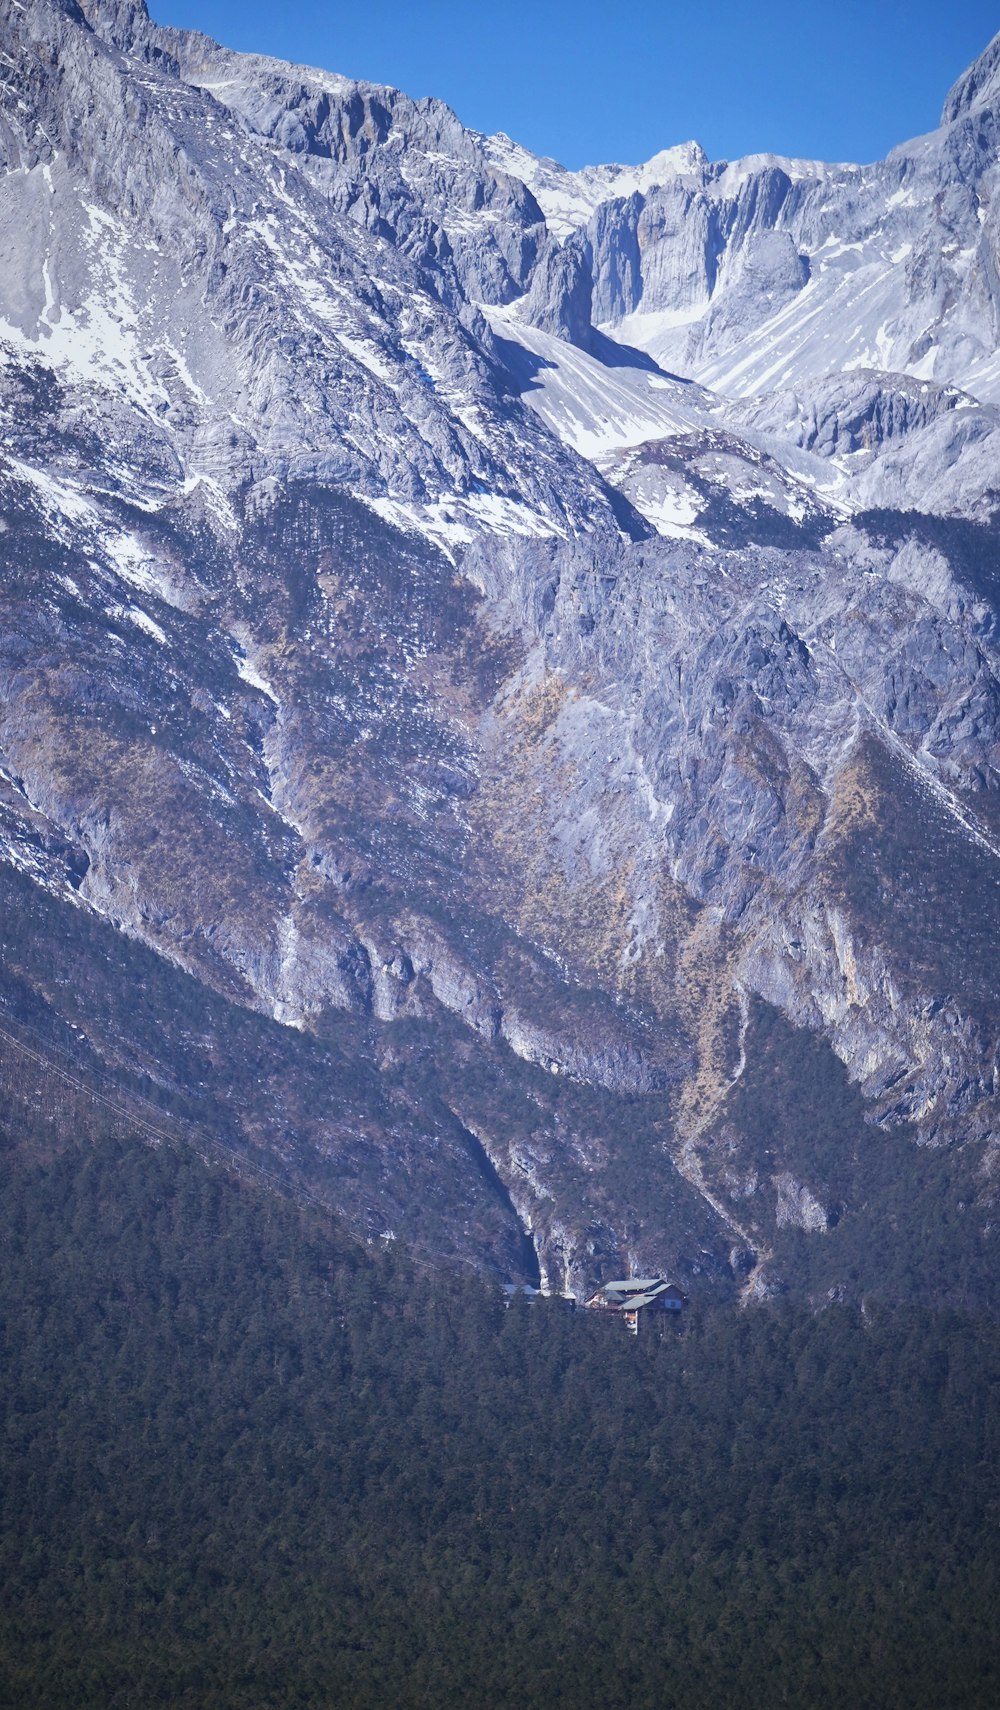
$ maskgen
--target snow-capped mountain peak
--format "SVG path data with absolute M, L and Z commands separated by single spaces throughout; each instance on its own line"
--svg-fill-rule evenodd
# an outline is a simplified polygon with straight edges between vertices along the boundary
M 550 158 L 536 156 L 503 133 L 481 138 L 485 157 L 499 169 L 521 180 L 531 189 L 543 211 L 550 230 L 560 239 L 585 226 L 601 204 L 646 192 L 659 185 L 699 172 L 707 163 L 707 156 L 696 141 L 665 148 L 639 166 L 608 165 L 588 166 L 572 172 Z

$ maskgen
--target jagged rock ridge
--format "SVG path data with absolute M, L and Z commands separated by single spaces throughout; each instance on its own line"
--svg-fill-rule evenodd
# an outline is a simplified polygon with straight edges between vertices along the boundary
M 10 921 L 0 996 L 31 1034 L 74 1051 L 87 1071 L 150 1091 L 343 1206 L 363 1227 L 574 1289 L 628 1266 L 729 1289 L 808 1284 L 791 1236 L 838 1248 L 871 1218 L 874 1160 L 902 1139 L 950 1147 L 979 1240 L 989 1221 L 997 1049 L 997 641 L 993 47 L 948 100 L 942 130 L 865 169 L 762 159 L 713 166 L 690 144 L 642 168 L 563 169 L 467 131 L 443 104 L 228 50 L 150 22 L 141 5 L 27 0 L 0 24 L 10 81 L 0 94 L 1 547 L 6 608 L 0 664 L 0 823 Z M 833 1161 L 777 1132 L 765 1160 L 747 1100 L 776 1011 L 822 1049 L 869 1116 Z M 163 984 L 154 1028 L 139 995 Z

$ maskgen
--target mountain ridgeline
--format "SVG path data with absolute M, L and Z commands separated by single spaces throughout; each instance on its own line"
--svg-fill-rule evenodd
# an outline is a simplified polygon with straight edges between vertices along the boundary
M 0 1075 L 42 1152 L 68 1106 L 79 1133 L 158 1132 L 220 1146 L 374 1238 L 389 1231 L 423 1257 L 580 1295 L 614 1274 L 670 1274 L 692 1299 L 908 1300 L 923 1292 L 961 1309 L 995 1300 L 1000 909 L 1000 168 L 998 43 L 951 90 L 939 129 L 862 168 L 759 156 L 714 164 L 691 142 L 642 165 L 567 170 L 467 128 L 442 103 L 251 55 L 154 23 L 136 0 L 24 0 L 0 14 L 0 587 Z

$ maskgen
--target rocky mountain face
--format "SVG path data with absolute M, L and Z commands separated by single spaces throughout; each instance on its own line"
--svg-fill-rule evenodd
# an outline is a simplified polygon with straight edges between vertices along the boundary
M 757 158 L 714 165 L 691 143 L 636 168 L 565 169 L 467 129 L 440 103 L 249 55 L 152 23 L 136 0 L 12 0 L 0 19 L 0 539 L 5 617 L 0 632 L 0 1021 L 12 1098 L 34 1109 L 70 1082 L 100 1111 L 153 1111 L 340 1208 L 373 1237 L 390 1231 L 429 1253 L 578 1292 L 621 1270 L 668 1271 L 694 1290 L 859 1292 L 924 1265 L 942 1287 L 987 1290 L 995 1219 L 1000 915 L 1000 498 L 996 42 L 948 96 L 940 129 L 867 168 Z

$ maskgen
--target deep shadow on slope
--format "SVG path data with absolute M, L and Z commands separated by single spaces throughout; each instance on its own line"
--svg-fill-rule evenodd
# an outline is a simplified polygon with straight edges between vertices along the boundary
M 902 1306 L 919 1302 L 993 1311 L 998 1303 L 996 1280 L 1000 1243 L 980 1146 L 931 1147 L 918 1145 L 913 1126 L 902 1120 L 876 1124 L 860 1092 L 822 1035 L 794 1027 L 772 1006 L 755 999 L 745 1043 L 748 1066 L 726 1103 L 724 1117 L 708 1144 L 715 1169 L 725 1168 L 727 1133 L 740 1134 L 739 1167 L 744 1177 L 754 1176 L 753 1214 L 762 1218 L 773 1255 L 767 1274 L 784 1288 L 821 1304 L 830 1299 L 860 1300 L 873 1296 Z M 805 1186 L 827 1215 L 826 1226 L 809 1230 L 789 1224 L 776 1226 L 777 1182 L 788 1177 Z

